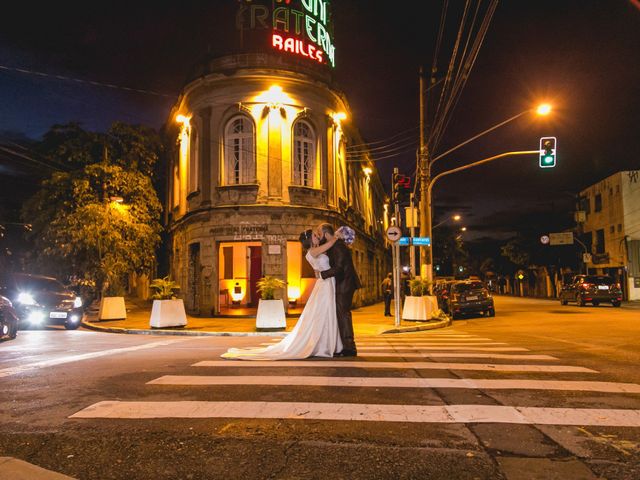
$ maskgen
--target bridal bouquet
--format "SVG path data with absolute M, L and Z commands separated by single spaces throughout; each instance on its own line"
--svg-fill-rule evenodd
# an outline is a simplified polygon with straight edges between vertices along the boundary
M 351 245 L 355 240 L 355 231 L 351 228 L 347 226 L 342 226 L 336 230 L 336 234 L 348 245 Z

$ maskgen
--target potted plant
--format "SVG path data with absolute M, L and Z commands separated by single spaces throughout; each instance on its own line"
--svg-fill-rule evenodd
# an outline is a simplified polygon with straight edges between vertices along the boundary
M 281 330 L 286 328 L 286 319 L 283 300 L 274 298 L 277 291 L 286 286 L 285 282 L 272 276 L 266 276 L 257 281 L 257 288 L 261 297 L 259 301 L 256 320 L 256 330 Z
M 406 297 L 405 300 L 402 314 L 402 318 L 406 320 L 421 321 L 426 321 L 432 318 L 434 313 L 437 308 L 437 302 L 435 298 L 429 295 L 430 282 L 420 277 L 416 277 L 410 280 L 409 285 L 411 295 Z
M 183 300 L 176 298 L 176 293 L 181 287 L 178 285 L 168 277 L 154 279 L 150 284 L 150 288 L 153 292 L 152 295 L 153 303 L 150 320 L 150 328 L 182 327 L 186 326 L 187 322 Z
M 100 304 L 98 319 L 101 320 L 111 320 L 126 319 L 127 315 L 124 297 L 124 288 L 119 278 L 115 275 L 109 275 L 103 285 L 103 293 Z

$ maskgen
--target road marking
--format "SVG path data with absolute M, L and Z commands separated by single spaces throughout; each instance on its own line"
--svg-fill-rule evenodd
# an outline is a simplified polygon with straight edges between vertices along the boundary
M 308 367 L 321 368 L 325 367 L 354 368 L 379 368 L 402 369 L 465 370 L 488 371 L 559 373 L 598 373 L 597 371 L 583 367 L 556 365 L 522 365 L 500 364 L 455 363 L 435 362 L 380 362 L 323 360 L 313 361 L 306 360 L 300 361 L 268 361 L 216 360 L 214 361 L 202 361 L 192 365 L 198 367 Z
M 453 347 L 476 346 L 489 346 L 510 345 L 503 342 L 488 342 L 480 341 L 478 342 L 453 342 L 449 343 L 431 342 L 415 342 L 404 344 L 396 344 L 388 342 L 367 343 L 363 345 L 367 347 L 388 346 L 406 347 L 413 346 L 423 347 L 446 346 Z M 357 348 L 361 345 L 356 344 Z
M 486 337 L 417 337 L 413 338 L 383 337 L 378 338 L 373 338 L 364 340 L 356 339 L 356 344 L 363 342 L 366 343 L 374 343 L 383 342 L 402 343 L 429 342 L 438 342 L 442 341 L 447 342 L 462 342 L 485 341 L 495 341 L 494 339 Z
M 549 355 L 525 354 L 510 354 L 488 353 L 431 353 L 426 352 L 422 353 L 405 353 L 391 352 L 387 353 L 383 352 L 368 352 L 363 355 L 359 355 L 362 357 L 391 357 L 414 358 L 485 358 L 502 359 L 525 360 L 549 360 L 547 361 L 560 360 L 557 358 Z
M 188 376 L 165 375 L 146 383 L 156 385 L 183 385 L 194 386 L 237 385 L 303 386 L 352 387 L 397 388 L 444 388 L 490 390 L 543 390 L 566 391 L 582 391 L 612 393 L 640 393 L 640 384 L 588 381 L 525 380 L 481 379 L 421 378 L 375 377 L 338 377 L 316 376 Z
M 445 405 L 441 406 L 329 403 L 283 402 L 224 402 L 207 401 L 145 402 L 103 401 L 92 405 L 70 416 L 70 418 L 150 419 L 155 418 L 239 418 L 264 419 L 361 421 L 428 423 L 491 423 L 594 426 L 640 427 L 640 410 L 521 407 L 486 405 Z
M 400 346 L 396 347 L 388 346 L 377 346 L 375 347 L 362 347 L 358 348 L 358 352 L 364 352 L 386 350 L 391 350 L 399 352 L 408 352 L 436 350 L 448 351 L 452 350 L 477 351 L 506 352 L 520 352 L 529 351 L 529 349 L 521 347 L 451 347 L 447 346 L 427 347 L 420 347 Z
M 53 359 L 30 363 L 0 370 L 0 378 L 11 376 L 37 369 L 65 364 L 106 356 L 113 355 L 164 346 L 185 341 L 189 339 L 181 339 L 179 340 L 167 340 L 148 343 L 131 347 L 120 348 L 67 356 Z

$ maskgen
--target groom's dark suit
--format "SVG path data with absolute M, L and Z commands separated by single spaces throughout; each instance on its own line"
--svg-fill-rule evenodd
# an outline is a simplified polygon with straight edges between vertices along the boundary
M 332 247 L 326 252 L 330 261 L 330 269 L 320 272 L 323 279 L 335 277 L 336 299 L 336 310 L 338 326 L 343 346 L 343 351 L 355 354 L 356 348 L 353 330 L 351 310 L 354 292 L 362 286 L 354 267 L 350 250 L 342 240 L 338 239 Z

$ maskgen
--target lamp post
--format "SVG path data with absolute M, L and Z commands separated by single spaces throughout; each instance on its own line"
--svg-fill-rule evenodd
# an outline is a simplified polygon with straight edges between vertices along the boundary
M 422 74 L 420 77 L 420 112 L 421 116 L 420 143 L 418 166 L 421 184 L 420 235 L 431 238 L 430 246 L 422 246 L 420 251 L 421 265 L 421 276 L 432 283 L 433 279 L 433 262 L 432 253 L 434 242 L 432 234 L 432 188 L 435 181 L 445 175 L 476 166 L 505 156 L 535 153 L 539 150 L 522 152 L 509 152 L 441 173 L 431 179 L 431 170 L 433 163 L 469 143 L 529 113 L 534 113 L 539 116 L 546 116 L 552 111 L 551 104 L 543 103 L 534 108 L 527 109 L 477 134 L 430 160 L 424 138 L 424 101 L 423 97 L 424 93 Z

